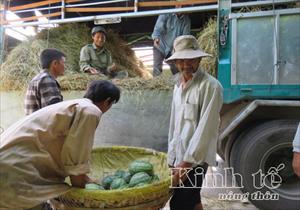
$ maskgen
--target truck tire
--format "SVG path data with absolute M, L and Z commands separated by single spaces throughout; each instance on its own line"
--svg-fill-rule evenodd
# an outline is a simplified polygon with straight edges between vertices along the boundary
M 274 121 L 264 122 L 241 134 L 236 140 L 232 148 L 230 155 L 230 164 L 234 169 L 234 173 L 238 173 L 242 176 L 235 176 L 237 181 L 240 185 L 243 193 L 249 193 L 249 200 L 257 207 L 261 209 L 280 210 L 289 210 L 300 209 L 300 179 L 294 174 L 292 166 L 292 159 L 293 155 L 292 148 L 292 143 L 299 121 L 289 120 L 276 120 Z

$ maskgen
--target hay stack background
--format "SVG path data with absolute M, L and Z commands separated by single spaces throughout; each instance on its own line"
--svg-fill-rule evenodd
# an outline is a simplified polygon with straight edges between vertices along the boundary
M 24 42 L 11 51 L 1 68 L 0 77 L 1 80 L 0 89 L 5 90 L 21 90 L 25 88 L 34 75 L 38 74 L 39 68 L 39 56 L 41 51 L 47 47 L 53 47 L 59 49 L 65 53 L 67 57 L 65 76 L 59 77 L 58 80 L 63 90 L 84 90 L 89 81 L 97 79 L 108 79 L 94 75 L 84 74 L 80 72 L 78 63 L 79 59 L 80 49 L 86 44 L 92 42 L 89 28 L 84 24 L 77 24 L 66 24 L 54 29 L 46 30 L 40 33 L 37 40 L 32 40 Z M 143 66 L 141 61 L 136 57 L 133 50 L 119 36 L 119 35 L 111 30 L 108 30 L 107 48 L 112 52 L 113 59 L 119 69 L 128 71 L 130 77 L 138 77 L 115 81 L 115 83 L 125 89 L 135 89 L 133 90 L 152 89 L 169 90 L 173 88 L 174 83 L 171 78 L 169 71 L 164 71 L 162 76 L 149 80 L 153 76 Z M 206 70 L 212 75 L 216 77 L 217 61 L 217 28 L 216 19 L 210 19 L 202 31 L 197 34 L 199 44 L 203 50 L 213 55 L 213 58 L 204 58 L 201 63 L 202 68 Z
M 83 24 L 74 23 L 70 24 L 65 24 L 53 29 L 49 30 L 49 36 L 48 35 L 48 30 L 45 30 L 38 35 L 38 37 L 47 40 L 47 36 L 49 39 L 49 47 L 57 48 L 66 53 L 67 59 L 67 70 L 70 72 L 80 72 L 79 61 L 80 52 L 81 48 L 87 44 L 92 43 L 92 40 L 90 28 Z M 109 29 L 107 32 L 107 39 L 105 47 L 111 52 L 113 60 L 116 64 L 119 70 L 124 70 L 125 68 L 128 72 L 130 77 L 138 76 L 149 79 L 147 72 L 143 67 L 139 65 L 140 62 L 138 58 L 136 57 L 134 52 L 119 35 L 119 34 Z
M 111 30 L 108 30 L 108 37 L 106 46 L 107 48 L 112 54 L 113 61 L 116 63 L 118 69 L 121 70 L 127 70 L 130 77 L 133 77 L 138 76 L 145 79 L 151 79 L 152 75 L 145 68 L 142 64 L 142 63 L 136 56 L 133 50 L 128 46 L 126 42 L 120 38 L 118 34 Z
M 2 90 L 21 90 L 26 88 L 28 83 L 39 71 L 39 56 L 42 50 L 46 48 L 46 42 L 42 40 L 30 40 L 23 42 L 12 50 L 8 55 L 5 62 L 2 64 L 0 72 L 0 81 L 1 79 L 0 88 Z
M 217 47 L 217 22 L 216 18 L 211 18 L 205 26 L 203 30 L 197 34 L 198 40 L 198 42 L 201 48 L 202 49 L 213 56 L 212 58 L 208 57 L 207 58 L 203 58 L 201 62 L 201 67 L 213 76 L 216 77 L 217 75 L 217 60 L 218 56 Z
M 58 27 L 49 30 L 44 30 L 39 33 L 36 38 L 44 40 L 47 42 L 49 48 L 54 48 L 58 49 L 66 54 L 66 73 L 80 72 L 79 63 L 80 49 L 85 45 L 91 42 L 90 29 L 84 24 L 72 23 L 70 24 L 63 24 Z
M 57 48 L 66 54 L 67 58 L 65 72 L 65 76 L 57 79 L 63 82 L 62 86 L 67 87 L 66 89 L 78 88 L 76 86 L 86 86 L 87 82 L 95 77 L 81 74 L 79 66 L 79 57 L 81 48 L 85 45 L 92 42 L 89 28 L 84 24 L 73 23 L 71 24 L 65 24 L 49 30 L 45 30 L 38 34 L 35 40 L 24 41 L 16 47 L 8 54 L 7 58 L 1 67 L 0 74 L 1 83 L 0 85 L 0 89 L 5 90 L 21 90 L 27 87 L 27 85 L 32 78 L 39 72 L 39 56 L 42 50 L 46 48 Z M 107 48 L 111 51 L 113 59 L 120 70 L 127 70 L 131 78 L 137 76 L 146 79 L 152 78 L 152 75 L 141 65 L 141 61 L 136 57 L 134 51 L 121 39 L 119 35 L 111 30 L 108 30 Z M 81 80 L 74 80 L 77 76 Z

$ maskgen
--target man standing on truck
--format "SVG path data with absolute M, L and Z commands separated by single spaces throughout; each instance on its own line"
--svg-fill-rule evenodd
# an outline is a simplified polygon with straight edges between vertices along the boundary
M 168 142 L 168 164 L 173 170 L 173 179 L 174 193 L 170 201 L 170 206 L 171 210 L 201 210 L 202 208 L 200 193 L 202 184 L 208 165 L 215 165 L 216 161 L 216 151 L 219 125 L 220 121 L 220 112 L 223 101 L 222 93 L 223 89 L 220 83 L 214 78 L 200 68 L 200 64 L 202 57 L 212 56 L 201 50 L 195 37 L 190 35 L 183 35 L 175 39 L 174 44 L 174 54 L 165 61 L 174 63 L 180 72 L 177 82 L 174 86 Z M 183 170 L 187 170 L 187 176 L 183 175 Z
M 190 34 L 191 24 L 191 20 L 187 14 L 177 13 L 170 14 L 163 14 L 159 16 L 157 20 L 152 34 L 152 38 L 154 42 L 153 45 L 153 76 L 159 76 L 162 72 L 162 65 L 164 60 L 170 56 L 172 52 L 172 48 L 175 38 L 181 35 L 186 35 Z M 173 75 L 179 72 L 178 71 L 173 63 L 170 63 L 169 65 Z M 179 5 L 175 8 L 180 8 L 181 6 Z M 181 0 L 176 0 L 179 1 Z

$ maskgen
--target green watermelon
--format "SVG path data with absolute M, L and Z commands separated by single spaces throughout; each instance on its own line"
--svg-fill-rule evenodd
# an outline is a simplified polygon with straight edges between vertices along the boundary
M 129 173 L 130 171 L 131 175 L 133 175 L 140 172 L 144 172 L 150 175 L 150 177 L 153 173 L 153 165 L 150 163 L 146 161 L 138 160 L 136 160 L 132 162 L 129 166 Z
M 123 178 L 123 177 L 125 173 L 125 171 L 121 170 L 117 170 L 114 175 L 114 176 L 119 178 Z
M 131 177 L 129 184 L 129 187 L 133 187 L 140 183 L 150 183 L 151 181 L 151 176 L 145 172 L 139 172 L 135 174 Z
M 116 177 L 112 175 L 108 175 L 110 176 L 107 176 L 103 178 L 101 184 L 102 182 L 103 187 L 106 189 L 110 189 L 111 184 Z
M 126 181 L 122 178 L 117 178 L 112 181 L 114 182 L 112 182 L 110 187 L 112 188 L 110 189 L 118 189 L 122 187 L 124 185 L 126 185 Z
M 101 185 L 94 183 L 88 183 L 85 185 L 85 189 L 92 190 L 104 190 L 104 189 Z
M 122 178 L 127 182 L 125 183 L 129 183 L 129 182 L 131 178 L 131 176 L 130 172 L 126 172 L 124 173 Z

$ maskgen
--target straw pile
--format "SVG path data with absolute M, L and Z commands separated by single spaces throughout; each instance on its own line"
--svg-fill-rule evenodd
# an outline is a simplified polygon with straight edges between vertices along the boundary
M 21 90 L 27 87 L 27 85 L 32 78 L 39 72 L 39 56 L 42 50 L 46 48 L 56 48 L 65 53 L 67 58 L 65 72 L 65 77 L 61 78 L 62 86 L 67 90 L 85 89 L 87 82 L 93 79 L 94 76 L 80 74 L 79 61 L 79 57 L 81 48 L 88 43 L 92 42 L 89 28 L 84 24 L 73 23 L 71 24 L 64 24 L 59 27 L 48 30 L 44 30 L 37 35 L 37 39 L 35 40 L 24 41 L 9 53 L 6 60 L 1 67 L 0 74 L 1 83 L 0 85 L 0 89 L 5 90 Z M 146 70 L 139 59 L 135 55 L 134 51 L 121 39 L 119 35 L 111 30 L 108 30 L 107 48 L 111 51 L 113 59 L 120 70 L 127 70 L 129 74 L 129 77 L 140 77 L 144 79 L 148 79 L 152 78 L 150 72 Z M 80 78 L 78 80 L 73 78 Z
M 128 46 L 126 42 L 120 38 L 118 34 L 111 30 L 108 30 L 107 33 L 108 33 L 106 46 L 108 50 L 112 53 L 112 58 L 115 63 L 116 63 L 118 71 L 119 70 L 125 70 L 129 73 L 129 77 L 133 77 L 138 76 L 145 79 L 151 79 L 152 75 L 146 70 L 142 63 L 136 56 L 133 50 Z
M 0 88 L 2 90 L 21 90 L 26 88 L 28 83 L 39 71 L 39 56 L 42 50 L 46 48 L 46 42 L 42 40 L 28 40 L 30 41 L 25 41 L 11 51 L 8 55 L 6 59 L 5 63 L 2 64 L 0 72 L 0 81 L 1 79 Z
M 159 77 L 155 77 L 155 79 L 150 79 L 150 80 L 137 77 L 133 78 L 119 79 L 113 79 L 112 82 L 123 89 L 128 90 L 147 90 L 145 89 L 152 90 L 172 90 L 174 83 L 173 78 L 168 75 L 163 75 Z M 74 74 L 70 74 L 58 78 L 58 82 L 60 83 L 62 91 L 63 90 L 85 90 L 89 82 L 93 81 L 94 80 L 109 79 L 106 77 L 102 77 L 98 75 L 90 75 L 82 73 L 76 73 Z
M 66 66 L 67 72 L 80 72 L 79 61 L 80 51 L 82 47 L 89 43 L 92 43 L 90 28 L 84 24 L 72 23 L 70 24 L 64 24 L 56 28 L 51 29 L 42 31 L 37 37 L 46 40 L 48 37 L 49 46 L 60 50 L 66 54 L 67 58 Z M 111 52 L 113 60 L 116 64 L 119 70 L 127 70 L 130 77 L 138 76 L 143 78 L 150 79 L 151 76 L 140 63 L 140 61 L 135 55 L 134 51 L 127 44 L 124 40 L 122 40 L 119 34 L 109 29 L 107 32 L 107 40 L 105 45 L 107 49 Z
M 66 54 L 66 74 L 74 72 L 80 72 L 79 63 L 80 50 L 86 44 L 91 42 L 90 29 L 84 24 L 70 23 L 72 24 L 63 24 L 58 27 L 47 30 L 47 29 L 42 31 L 37 35 L 37 39 L 41 39 L 46 41 L 48 45 L 48 48 L 54 48 L 58 49 Z
M 203 58 L 200 65 L 201 65 L 202 69 L 206 70 L 208 73 L 215 77 L 217 76 L 217 52 L 217 26 L 217 22 L 216 18 L 211 18 L 205 26 L 203 30 L 198 33 L 197 36 L 198 42 L 202 50 L 212 55 L 214 57 L 209 57 Z
M 90 28 L 83 24 L 64 24 L 59 27 L 41 32 L 38 36 L 38 40 L 32 40 L 24 42 L 15 48 L 8 56 L 6 61 L 2 66 L 0 75 L 1 81 L 0 88 L 5 90 L 20 89 L 24 89 L 32 78 L 39 70 L 39 53 L 48 46 L 56 48 L 64 52 L 67 57 L 65 76 L 59 77 L 58 80 L 63 90 L 85 90 L 89 82 L 96 79 L 109 79 L 95 75 L 90 75 L 79 72 L 79 67 L 78 63 L 80 50 L 84 45 L 91 42 Z M 172 90 L 174 83 L 170 75 L 166 74 L 149 80 L 152 76 L 143 66 L 141 61 L 137 58 L 131 48 L 119 36 L 119 35 L 111 30 L 108 30 L 107 48 L 112 52 L 113 59 L 119 70 L 127 70 L 131 78 L 113 81 L 123 89 L 132 90 L 155 89 L 164 90 Z M 213 58 L 204 58 L 201 63 L 203 69 L 207 70 L 211 75 L 216 76 L 217 62 L 217 56 L 216 27 L 217 29 L 216 18 L 209 20 L 207 24 L 202 31 L 198 33 L 198 42 L 203 50 L 213 55 Z

